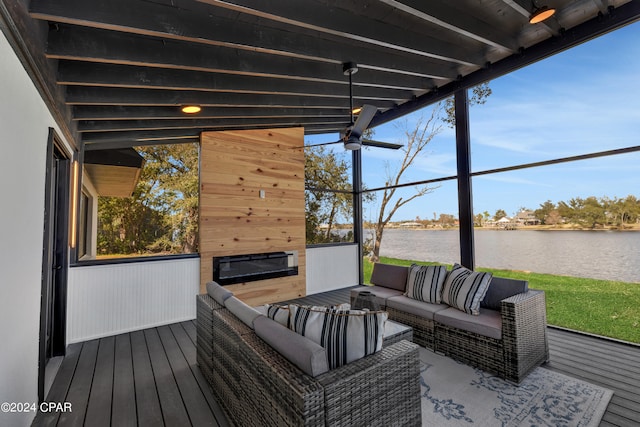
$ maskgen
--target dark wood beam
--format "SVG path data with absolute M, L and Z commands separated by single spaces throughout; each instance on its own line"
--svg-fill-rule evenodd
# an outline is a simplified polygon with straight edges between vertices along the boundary
M 296 95 L 314 97 L 327 97 L 348 98 L 349 94 L 348 82 L 320 84 L 316 82 L 252 76 L 244 76 L 187 70 L 165 69 L 114 64 L 101 64 L 73 61 L 60 61 L 58 71 L 58 84 L 68 85 L 135 88 L 202 91 L 209 92 L 226 92 L 277 95 Z M 372 99 L 398 102 L 419 94 L 414 92 L 394 89 L 357 86 L 353 88 L 355 97 L 362 99 Z
M 136 34 L 116 32 L 99 29 L 60 24 L 50 27 L 47 43 L 47 54 L 48 58 L 78 60 L 93 62 L 108 63 L 224 73 L 253 76 L 274 77 L 321 82 L 342 83 L 346 82 L 341 64 L 283 57 L 257 51 L 242 50 L 234 48 L 141 36 Z M 389 72 L 370 69 L 359 74 L 354 84 L 381 87 L 390 86 L 390 80 L 395 88 L 412 90 L 435 86 L 434 80 L 450 80 L 456 78 L 456 71 L 441 61 L 422 61 L 420 75 L 406 74 L 394 72 L 391 79 Z
M 197 104 L 201 106 L 222 107 L 262 107 L 269 108 L 273 107 L 286 108 L 348 108 L 349 102 L 347 98 L 331 98 L 285 95 L 248 94 L 222 92 L 213 94 L 205 92 L 189 91 L 176 91 L 152 89 L 140 89 L 68 86 L 67 90 L 66 103 L 72 105 L 106 105 L 129 106 L 178 106 L 186 104 Z M 368 102 L 383 110 L 395 107 L 396 103 L 389 101 L 377 101 L 355 98 L 356 103 Z
M 490 47 L 515 53 L 521 47 L 515 43 L 511 34 L 501 33 L 499 29 L 487 23 L 489 21 L 480 19 L 485 14 L 494 13 L 494 9 L 481 2 L 477 3 L 477 9 L 470 13 L 461 13 L 454 3 L 417 0 L 379 0 L 389 5 L 400 9 L 442 29 L 451 31 L 463 37 L 467 37 Z M 474 7 L 469 2 L 466 7 Z
M 179 129 L 127 131 L 99 132 L 86 132 L 82 134 L 83 141 L 87 150 L 91 146 L 101 145 L 105 143 L 125 142 L 129 144 L 122 147 L 140 145 L 144 143 L 164 143 L 161 141 L 168 140 L 177 141 L 197 137 L 202 132 L 225 130 L 258 129 L 265 129 L 277 127 L 291 127 L 289 126 L 256 125 L 258 126 L 244 126 L 215 128 L 217 127 Z M 305 134 L 338 132 L 344 128 L 342 126 L 329 124 L 318 124 L 311 127 L 308 133 L 305 127 Z
M 380 27 L 375 20 L 360 14 L 358 10 L 347 10 L 341 2 L 332 2 L 328 5 L 314 2 L 306 2 L 302 8 L 298 0 L 236 0 L 232 3 L 215 0 L 197 0 L 199 1 L 245 14 L 267 19 L 304 29 L 340 38 L 364 43 L 379 47 L 389 48 L 402 52 L 445 61 L 460 65 L 479 65 L 484 62 L 482 56 L 464 49 L 459 45 L 431 36 L 435 32 L 433 26 L 417 34 L 408 23 L 413 16 L 402 12 L 397 7 L 375 2 L 367 4 L 368 9 L 376 8 L 382 10 L 378 13 L 385 16 L 385 31 L 380 32 Z
M 322 109 L 284 108 L 271 107 L 267 109 L 259 107 L 237 107 L 233 108 L 211 107 L 204 107 L 201 112 L 197 114 L 198 119 L 222 119 L 250 117 L 259 118 L 313 117 L 334 118 L 344 118 L 350 115 L 349 108 Z M 74 106 L 73 110 L 74 120 L 130 120 L 153 119 L 175 119 L 194 118 L 181 112 L 180 107 L 116 106 Z
M 337 118 L 298 117 L 278 118 L 247 118 L 239 117 L 223 119 L 217 119 L 185 118 L 177 120 L 170 119 L 158 120 L 115 120 L 81 121 L 77 124 L 80 132 L 105 132 L 135 130 L 146 130 L 208 128 L 221 130 L 227 128 L 254 127 L 272 127 L 306 127 L 316 125 L 331 125 L 340 128 L 345 128 L 350 124 L 347 115 Z
M 388 46 L 376 46 L 363 42 L 301 30 L 290 26 L 270 26 L 263 20 L 239 21 L 237 13 L 229 13 L 230 18 L 220 13 L 212 14 L 211 6 L 195 2 L 174 0 L 171 5 L 152 2 L 135 2 L 127 0 L 112 0 L 100 3 L 100 8 L 83 0 L 32 0 L 30 7 L 31 15 L 38 19 L 150 36 L 266 53 L 280 56 L 338 64 L 349 60 L 357 62 L 361 66 L 394 72 L 405 71 L 420 75 L 426 56 L 408 52 L 400 52 Z

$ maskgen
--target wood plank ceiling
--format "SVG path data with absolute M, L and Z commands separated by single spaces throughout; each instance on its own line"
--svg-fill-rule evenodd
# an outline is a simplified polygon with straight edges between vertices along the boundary
M 372 124 L 377 125 L 447 97 L 460 87 L 471 87 L 608 31 L 640 19 L 639 1 L 617 0 L 538 0 L 558 10 L 554 17 L 533 26 L 528 21 L 533 5 L 525 0 L 291 0 L 31 0 L 28 9 L 30 17 L 48 28 L 43 47 L 48 63 L 57 73 L 56 79 L 72 118 L 71 127 L 77 130 L 87 150 L 161 143 L 197 141 L 201 131 L 302 126 L 307 134 L 338 132 L 349 124 L 349 89 L 342 63 L 349 61 L 357 63 L 360 70 L 353 76 L 355 104 L 371 103 L 380 109 Z M 198 104 L 204 108 L 198 116 L 187 116 L 178 109 L 183 104 Z

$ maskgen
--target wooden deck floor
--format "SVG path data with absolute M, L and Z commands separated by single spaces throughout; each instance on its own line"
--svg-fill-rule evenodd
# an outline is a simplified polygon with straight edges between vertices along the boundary
M 34 421 L 33 426 L 199 426 L 228 426 L 227 420 L 214 398 L 196 363 L 195 336 L 195 322 L 189 321 L 71 345 L 46 400 L 71 403 L 73 411 L 65 413 L 39 413 Z M 632 346 L 549 327 L 551 361 L 544 367 L 614 390 L 614 395 L 600 426 L 640 426 L 640 346 Z M 303 302 L 317 305 L 334 304 L 348 301 L 348 290 L 340 290 L 306 297 Z
M 46 400 L 57 402 L 71 402 L 73 412 L 53 413 L 39 413 L 34 421 L 33 426 L 177 426 L 229 426 L 228 422 L 214 398 L 196 363 L 196 330 L 194 321 L 189 321 L 70 345 L 67 353 Z

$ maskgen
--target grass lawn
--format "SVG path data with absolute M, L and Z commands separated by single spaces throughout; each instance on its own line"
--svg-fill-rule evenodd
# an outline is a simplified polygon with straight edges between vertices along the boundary
M 640 344 L 640 284 L 552 275 L 518 271 L 478 268 L 478 271 L 489 271 L 500 277 L 528 280 L 530 288 L 544 290 L 546 295 L 547 319 L 549 324 L 632 342 Z M 404 265 L 418 264 L 427 265 L 439 264 L 381 257 L 380 262 L 389 264 Z M 364 267 L 364 277 L 367 284 L 370 280 L 373 264 L 365 258 Z

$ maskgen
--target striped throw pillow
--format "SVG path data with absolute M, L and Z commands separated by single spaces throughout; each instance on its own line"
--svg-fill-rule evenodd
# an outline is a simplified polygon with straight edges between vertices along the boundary
M 414 264 L 409 268 L 405 296 L 420 301 L 437 304 L 441 303 L 443 286 L 447 275 L 447 270 L 445 266 L 422 266 Z
M 455 263 L 453 268 L 449 273 L 444 284 L 442 298 L 442 302 L 472 315 L 479 315 L 480 302 L 482 301 L 488 289 L 492 277 L 492 273 L 474 272 Z
M 307 307 L 290 304 L 290 328 L 299 334 L 324 347 L 327 353 L 329 368 L 333 369 L 379 351 L 382 347 L 384 324 L 389 314 L 383 311 L 343 310 L 332 307 Z
M 264 304 L 264 314 L 271 319 L 288 328 L 289 326 L 289 306 L 284 306 L 268 304 Z

